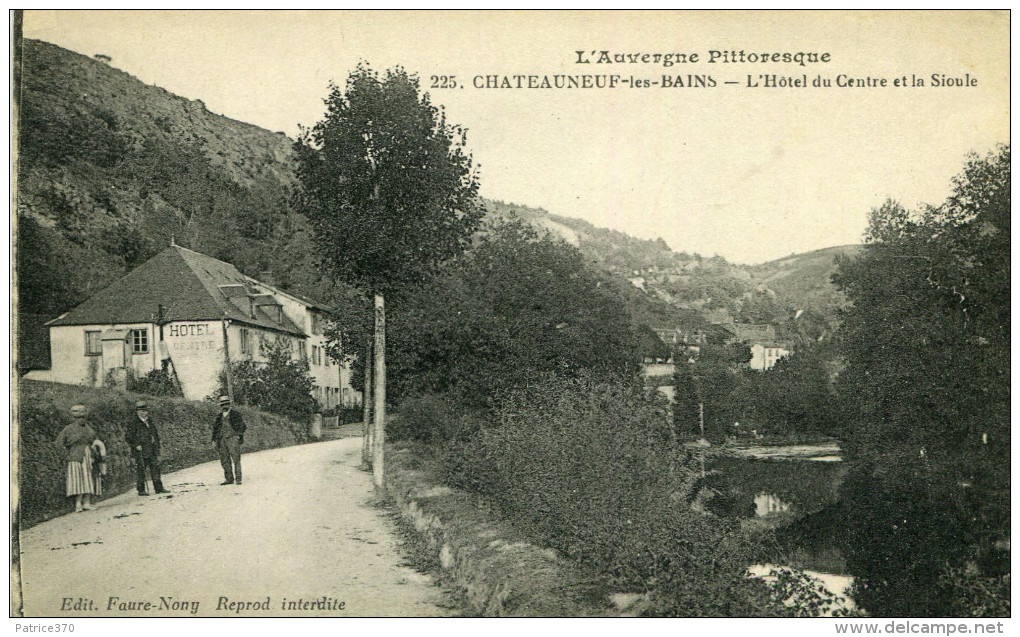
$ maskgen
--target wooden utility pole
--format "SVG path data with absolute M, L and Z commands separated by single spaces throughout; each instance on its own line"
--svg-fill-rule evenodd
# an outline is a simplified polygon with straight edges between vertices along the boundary
M 229 352 L 228 332 L 229 320 L 224 317 L 222 322 L 224 350 L 225 368 L 225 372 L 227 384 L 227 394 L 230 399 L 231 403 L 233 403 L 234 399 L 232 383 L 232 373 Z
M 373 336 L 368 336 L 366 344 L 364 362 L 363 420 L 363 433 L 362 464 L 365 469 L 372 467 L 372 460 L 373 448 L 372 444 L 373 436 L 372 408 L 373 400 L 372 374 L 373 360 Z
M 699 398 L 699 419 L 701 438 L 703 440 L 705 439 L 704 416 L 704 405 L 703 400 Z
M 384 487 L 385 399 L 386 395 L 385 340 L 385 304 L 383 295 L 378 293 L 375 296 L 375 331 L 374 354 L 374 430 L 373 477 L 374 483 L 377 488 Z

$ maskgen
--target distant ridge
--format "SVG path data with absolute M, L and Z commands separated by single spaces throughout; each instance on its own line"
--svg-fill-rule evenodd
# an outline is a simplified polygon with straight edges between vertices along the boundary
M 72 309 L 173 243 L 231 264 L 248 277 L 271 271 L 279 289 L 328 302 L 336 284 L 321 275 L 308 221 L 291 208 L 290 190 L 296 181 L 291 138 L 209 111 L 200 100 L 190 100 L 143 82 L 107 63 L 37 40 L 24 40 L 19 136 L 18 249 L 18 311 L 28 327 Z M 661 239 L 646 240 L 524 205 L 486 200 L 490 218 L 518 217 L 575 245 L 589 264 L 626 297 L 634 326 L 721 321 L 776 324 L 781 333 L 800 311 L 796 332 L 814 337 L 830 328 L 844 300 L 830 282 L 835 254 L 855 254 L 856 246 L 832 247 L 753 266 L 730 264 L 724 258 L 674 251 Z

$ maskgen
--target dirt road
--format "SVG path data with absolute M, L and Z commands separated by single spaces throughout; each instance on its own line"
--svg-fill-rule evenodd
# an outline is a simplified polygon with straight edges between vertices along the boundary
M 22 532 L 21 540 L 25 616 L 437 616 L 453 614 L 441 590 L 428 577 L 400 564 L 393 521 L 372 503 L 371 475 L 358 469 L 361 438 L 337 440 L 243 455 L 244 486 L 219 486 L 223 475 L 218 463 L 205 464 L 164 476 L 171 495 L 140 497 L 132 492 L 99 502 L 96 510 L 65 515 Z

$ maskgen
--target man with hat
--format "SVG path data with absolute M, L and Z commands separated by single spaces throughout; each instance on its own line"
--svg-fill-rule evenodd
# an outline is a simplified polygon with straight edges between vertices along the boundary
M 146 467 L 151 477 L 155 494 L 168 493 L 162 483 L 159 465 L 160 439 L 157 428 L 149 415 L 147 401 L 138 399 L 135 406 L 137 414 L 131 420 L 126 429 L 125 438 L 131 450 L 137 473 L 137 490 L 139 495 L 144 496 L 148 495 L 146 488 Z
M 213 425 L 212 436 L 212 441 L 217 447 L 224 472 L 225 480 L 222 485 L 234 484 L 236 479 L 236 484 L 242 484 L 241 454 L 240 450 L 246 425 L 240 413 L 231 409 L 231 401 L 229 397 L 224 395 L 219 398 L 221 413 L 217 415 Z

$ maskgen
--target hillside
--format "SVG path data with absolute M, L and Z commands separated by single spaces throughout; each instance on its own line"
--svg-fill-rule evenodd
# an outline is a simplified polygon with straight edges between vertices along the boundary
M 25 40 L 24 45 L 19 142 L 19 272 L 21 276 L 20 312 L 47 316 L 64 311 L 174 242 L 231 262 L 250 275 L 266 270 L 299 276 L 283 284 L 314 295 L 316 278 L 298 267 L 311 258 L 300 239 L 308 232 L 302 219 L 289 209 L 287 190 L 294 180 L 289 138 L 209 112 L 200 101 L 190 101 L 144 83 L 102 61 L 86 57 L 43 42 Z
M 295 183 L 292 143 L 286 136 L 209 112 L 201 101 L 181 98 L 114 68 L 108 60 L 90 58 L 44 42 L 24 40 L 18 164 L 18 315 L 29 338 L 19 338 L 19 352 L 28 366 L 46 366 L 42 323 L 77 305 L 173 242 L 236 265 L 243 273 L 258 277 L 269 271 L 280 288 L 328 301 L 336 288 L 318 272 L 307 219 L 291 209 L 289 188 Z M 628 299 L 633 325 L 664 326 L 724 321 L 789 323 L 798 310 L 813 321 L 811 330 L 791 329 L 785 332 L 817 338 L 830 325 L 842 299 L 829 282 L 833 255 L 853 248 L 833 248 L 757 266 L 733 265 L 720 258 L 673 252 L 663 240 L 644 240 L 536 208 L 487 200 L 490 218 L 519 217 L 576 245 L 593 268 Z
M 490 216 L 502 218 L 517 217 L 559 236 L 579 249 L 594 268 L 619 281 L 625 281 L 634 323 L 658 326 L 682 325 L 692 328 L 710 322 L 775 323 L 782 338 L 797 341 L 805 338 L 814 340 L 830 333 L 835 326 L 837 311 L 845 305 L 845 297 L 831 283 L 837 256 L 853 256 L 860 250 L 858 245 L 839 246 L 796 255 L 754 266 L 732 264 L 717 256 L 706 258 L 700 255 L 672 251 L 664 241 L 638 239 L 617 231 L 596 227 L 586 221 L 556 215 L 542 209 L 498 201 L 487 201 Z

